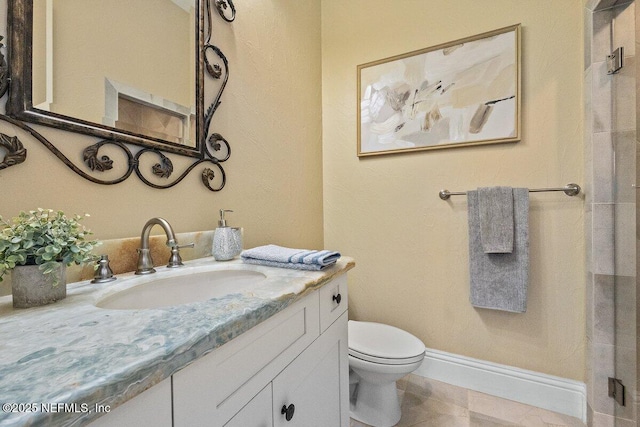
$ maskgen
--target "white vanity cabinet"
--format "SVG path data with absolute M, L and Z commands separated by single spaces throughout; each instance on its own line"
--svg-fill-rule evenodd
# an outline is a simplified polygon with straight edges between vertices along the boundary
M 146 425 L 152 425 L 155 427 L 172 427 L 171 383 L 171 379 L 168 378 L 157 384 L 128 401 L 101 416 L 89 424 L 90 427 L 138 427 Z
M 346 275 L 341 275 L 319 289 L 312 292 L 297 302 L 173 375 L 173 427 L 217 426 L 222 427 L 274 427 L 278 426 L 331 427 L 348 427 L 348 365 L 347 312 L 348 300 Z

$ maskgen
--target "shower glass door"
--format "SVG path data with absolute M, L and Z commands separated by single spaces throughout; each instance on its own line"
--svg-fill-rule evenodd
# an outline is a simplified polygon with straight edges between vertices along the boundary
M 638 217 L 636 211 L 637 184 L 640 183 L 637 175 L 636 160 L 638 156 L 638 143 L 636 111 L 640 111 L 637 107 L 636 91 L 637 81 L 635 54 L 637 43 L 635 2 L 625 2 L 617 1 L 610 11 L 610 48 L 612 52 L 621 47 L 624 53 L 623 69 L 609 75 L 611 90 L 611 144 L 613 151 L 613 201 L 612 205 L 613 221 L 613 258 L 614 262 L 613 289 L 613 349 L 615 376 L 612 389 L 613 393 L 615 425 L 620 427 L 624 426 L 637 425 L 637 347 L 638 343 L 637 330 L 637 283 L 636 275 L 638 235 Z

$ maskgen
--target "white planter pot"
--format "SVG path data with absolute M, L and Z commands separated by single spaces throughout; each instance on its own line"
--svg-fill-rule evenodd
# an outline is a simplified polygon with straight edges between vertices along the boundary
M 12 271 L 12 275 L 11 279 L 12 285 L 13 308 L 27 308 L 41 306 L 66 298 L 66 265 L 60 262 L 58 271 L 45 275 L 40 271 L 38 265 L 34 265 L 16 266 Z M 58 284 L 54 286 L 57 277 Z

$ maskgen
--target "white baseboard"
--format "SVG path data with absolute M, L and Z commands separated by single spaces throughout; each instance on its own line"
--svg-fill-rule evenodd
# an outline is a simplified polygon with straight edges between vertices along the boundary
M 485 361 L 431 349 L 427 349 L 424 363 L 413 373 L 424 377 L 495 396 L 575 417 L 586 423 L 587 404 L 586 385 L 581 382 Z

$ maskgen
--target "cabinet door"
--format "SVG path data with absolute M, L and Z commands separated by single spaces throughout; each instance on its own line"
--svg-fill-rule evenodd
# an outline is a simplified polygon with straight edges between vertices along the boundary
M 348 427 L 349 423 L 348 410 L 348 352 L 347 329 L 347 313 L 345 313 L 283 371 L 273 380 L 273 409 L 274 427 Z M 292 416 L 287 420 L 287 408 Z
M 224 427 L 273 427 L 272 416 L 272 388 L 270 383 L 244 407 L 229 422 L 224 425 Z

